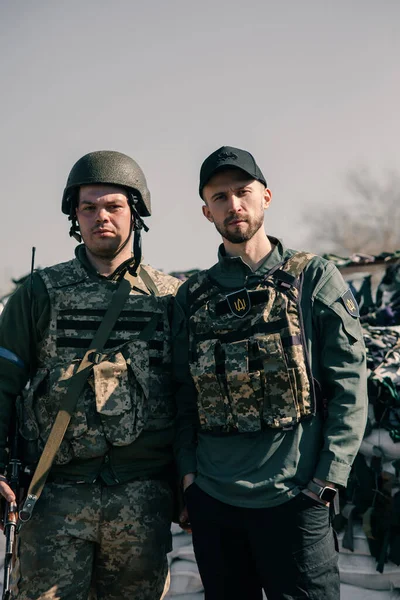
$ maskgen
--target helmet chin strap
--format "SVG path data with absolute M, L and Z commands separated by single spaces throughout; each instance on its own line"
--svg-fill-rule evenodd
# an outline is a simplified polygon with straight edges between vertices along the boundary
M 73 217 L 71 226 L 69 232 L 69 236 L 74 238 L 78 243 L 82 243 L 82 237 L 79 232 L 79 226 L 78 226 L 76 218 L 74 218 Z
M 69 236 L 74 238 L 78 243 L 82 243 L 82 237 L 80 234 L 79 226 L 77 220 L 76 214 L 77 202 L 78 204 L 77 191 L 71 192 L 67 200 L 69 203 L 70 209 L 70 213 L 67 219 L 71 221 L 71 226 L 69 232 Z
M 134 257 L 134 263 L 130 269 L 130 272 L 135 275 L 139 266 L 141 262 L 142 254 L 142 244 L 141 231 L 143 228 L 146 233 L 149 229 L 148 226 L 144 223 L 137 210 L 136 206 L 139 200 L 134 194 L 129 194 L 129 198 L 132 215 L 132 226 L 134 225 L 133 253 Z

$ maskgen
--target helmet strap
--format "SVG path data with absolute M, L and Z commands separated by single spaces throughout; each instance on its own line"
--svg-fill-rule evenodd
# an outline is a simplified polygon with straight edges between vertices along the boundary
M 75 217 L 70 218 L 72 222 L 69 232 L 69 236 L 74 238 L 78 243 L 82 243 L 82 235 L 81 237 L 79 230 L 79 226 L 76 217 L 74 216 Z
M 146 233 L 149 229 L 148 226 L 145 224 L 136 208 L 140 200 L 135 194 L 131 193 L 129 195 L 129 202 L 132 214 L 134 218 L 135 224 L 135 230 L 139 230 L 143 228 Z
M 132 274 L 136 274 L 138 268 L 141 262 L 142 256 L 142 241 L 141 232 L 142 228 L 146 233 L 149 229 L 148 227 L 144 222 L 141 217 L 136 207 L 140 199 L 135 194 L 129 194 L 130 206 L 133 218 L 132 221 L 134 229 L 133 247 L 134 263 L 131 269 Z
M 141 229 L 135 229 L 134 234 L 133 245 L 134 263 L 130 269 L 130 272 L 135 276 L 140 265 L 142 257 L 142 246 Z
M 76 215 L 76 210 L 78 202 L 78 196 L 76 190 L 70 193 L 68 200 L 69 200 L 70 209 L 70 213 L 68 218 L 71 222 L 71 226 L 69 232 L 69 236 L 74 238 L 78 243 L 82 243 L 82 237 L 80 233 L 78 221 Z

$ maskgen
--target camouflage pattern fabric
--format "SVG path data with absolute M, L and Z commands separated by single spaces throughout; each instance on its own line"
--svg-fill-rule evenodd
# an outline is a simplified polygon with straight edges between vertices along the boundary
M 369 379 L 369 397 L 371 408 L 369 422 L 370 427 L 378 424 L 389 431 L 391 438 L 396 442 L 400 441 L 400 325 L 380 327 L 363 324 L 363 331 L 367 349 L 368 366 L 370 370 Z
M 189 322 L 189 331 L 191 352 L 190 369 L 198 393 L 197 398 L 200 427 L 205 430 L 248 432 L 258 431 L 264 426 L 275 428 L 292 427 L 302 419 L 315 413 L 315 399 L 305 350 L 299 303 L 300 291 L 300 275 L 314 255 L 300 252 L 293 256 L 277 270 L 266 276 L 261 284 L 254 288 L 246 290 L 236 307 L 248 310 L 242 318 L 232 310 L 218 310 L 229 298 L 210 280 L 207 271 L 193 277 L 189 286 L 189 302 L 194 307 Z M 264 293 L 262 302 L 252 305 L 251 298 Z
M 16 565 L 13 571 L 12 598 L 20 600 L 88 600 L 90 588 L 90 597 L 99 600 L 159 600 L 165 586 L 168 572 L 166 555 L 171 549 L 170 525 L 172 508 L 172 494 L 168 484 L 162 481 L 148 480 L 107 487 L 100 484 L 47 484 L 37 504 L 31 521 L 26 523 L 19 534 Z
M 181 282 L 147 266 L 146 270 L 156 284 L 160 296 L 151 295 L 139 277 L 105 346 L 104 353 L 100 356 L 77 403 L 76 409 L 56 457 L 55 464 L 65 464 L 74 459 L 85 460 L 105 455 L 110 445 L 123 446 L 133 443 L 143 430 L 159 430 L 172 425 L 175 409 L 172 397 L 169 311 L 172 296 Z M 70 381 L 103 318 L 118 283 L 113 281 L 92 279 L 76 258 L 74 260 L 39 271 L 49 293 L 51 304 L 50 324 L 40 349 L 38 360 L 38 368 L 31 385 L 19 404 L 20 432 L 25 443 L 24 456 L 27 462 L 36 463 L 43 448 Z M 145 339 L 140 339 L 140 334 L 152 323 L 151 331 Z
M 378 287 L 374 303 L 369 306 L 368 295 L 365 304 L 370 309 L 361 318 L 364 339 L 367 351 L 369 411 L 366 438 L 360 449 L 352 468 L 347 489 L 341 491 L 342 513 L 336 519 L 335 526 L 337 530 L 344 528 L 343 547 L 354 551 L 354 526 L 360 524 L 368 542 L 370 552 L 377 562 L 376 570 L 382 574 L 388 561 L 400 565 L 400 523 L 399 460 L 392 460 L 398 451 L 394 449 L 396 443 L 400 444 L 400 316 L 399 307 L 400 287 L 399 264 L 389 265 Z M 383 429 L 389 433 L 393 445 L 392 456 L 388 454 L 388 444 L 382 433 Z M 370 439 L 374 442 L 369 446 L 365 442 Z

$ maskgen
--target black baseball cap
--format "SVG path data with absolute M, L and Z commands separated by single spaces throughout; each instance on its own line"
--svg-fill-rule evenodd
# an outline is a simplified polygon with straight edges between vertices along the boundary
M 247 151 L 233 147 L 227 146 L 223 146 L 208 156 L 204 161 L 201 167 L 200 174 L 199 193 L 202 198 L 202 192 L 204 187 L 215 173 L 219 170 L 232 167 L 240 169 L 244 171 L 253 178 L 261 182 L 267 187 L 267 183 L 265 177 L 256 163 L 254 157 Z

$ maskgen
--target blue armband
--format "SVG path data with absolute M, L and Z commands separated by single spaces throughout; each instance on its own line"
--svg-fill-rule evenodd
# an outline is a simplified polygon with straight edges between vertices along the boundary
M 9 350 L 3 347 L 0 347 L 0 357 L 5 359 L 11 362 L 21 368 L 25 368 L 25 364 L 16 354 Z

